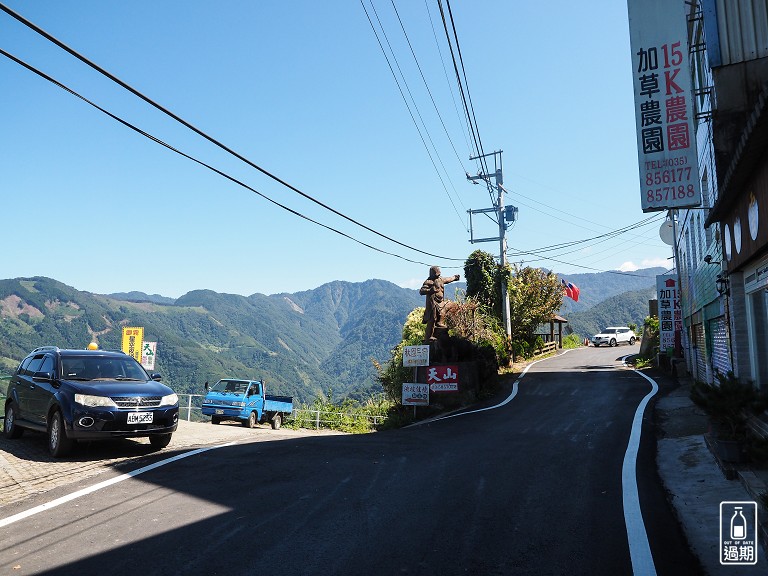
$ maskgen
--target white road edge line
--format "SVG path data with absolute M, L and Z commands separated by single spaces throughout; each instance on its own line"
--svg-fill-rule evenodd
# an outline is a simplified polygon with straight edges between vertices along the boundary
M 167 459 L 156 462 L 152 464 L 99 483 L 33 508 L 28 510 L 0 520 L 0 528 L 4 527 L 21 520 L 71 501 L 99 490 L 179 460 L 211 450 L 233 445 L 237 442 L 230 442 L 230 443 L 207 447 L 180 454 Z
M 627 355 L 621 359 L 625 366 L 630 368 L 649 382 L 652 387 L 651 391 L 643 398 L 636 410 L 622 468 L 622 486 L 624 515 L 630 551 L 630 555 L 634 574 L 649 576 L 656 576 L 656 571 L 640 506 L 636 474 L 636 463 L 642 428 L 642 418 L 646 407 L 651 398 L 658 392 L 658 385 L 652 378 L 626 364 Z
M 472 414 L 495 409 L 505 406 L 507 404 L 517 396 L 520 382 L 532 366 L 538 363 L 552 358 L 561 356 L 575 349 L 566 349 L 561 353 L 550 357 L 544 358 L 534 361 L 527 365 L 523 371 L 514 382 L 512 391 L 508 397 L 498 404 L 496 405 L 464 412 L 460 412 L 440 417 L 419 422 L 411 425 L 412 426 L 416 426 L 456 417 Z
M 633 573 L 648 576 L 656 576 L 656 570 L 640 508 L 636 476 L 636 461 L 641 433 L 642 417 L 649 400 L 658 392 L 658 385 L 654 380 L 626 364 L 627 355 L 622 360 L 623 365 L 630 368 L 649 382 L 653 389 L 642 399 L 635 412 L 630 436 L 622 467 L 622 490 L 625 525 L 628 537 Z M 510 402 L 518 393 L 519 383 L 534 364 L 553 357 L 549 357 L 529 363 L 514 383 L 511 394 L 499 404 L 481 409 L 457 413 L 415 424 L 420 425 L 451 418 L 499 408 Z M 562 352 L 568 353 L 571 349 Z

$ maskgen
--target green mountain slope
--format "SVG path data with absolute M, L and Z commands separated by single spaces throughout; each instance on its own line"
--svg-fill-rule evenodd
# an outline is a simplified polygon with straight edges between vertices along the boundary
M 335 397 L 344 396 L 351 389 L 371 391 L 376 389 L 372 359 L 387 360 L 389 349 L 399 341 L 403 322 L 408 313 L 422 302 L 417 293 L 384 281 L 374 280 L 358 284 L 334 282 L 314 290 L 292 295 L 253 295 L 248 297 L 202 290 L 193 291 L 168 304 L 146 301 L 135 302 L 82 292 L 51 279 L 37 277 L 0 281 L 0 372 L 12 370 L 29 350 L 42 345 L 83 348 L 92 340 L 97 340 L 102 348 L 119 349 L 123 326 L 144 326 L 145 340 L 158 341 L 157 371 L 179 392 L 201 392 L 203 381 L 229 376 L 265 378 L 274 393 L 295 395 L 300 401 L 309 401 L 333 389 Z
M 202 393 L 204 382 L 227 376 L 265 378 L 272 393 L 293 395 L 305 403 L 332 391 L 334 400 L 347 396 L 364 399 L 379 390 L 372 361 L 387 362 L 390 349 L 400 341 L 403 321 L 414 308 L 425 304 L 418 292 L 381 280 L 352 283 L 336 281 L 302 293 L 242 296 L 195 289 L 177 299 L 128 291 L 110 296 L 80 291 L 47 277 L 0 280 L 0 375 L 11 372 L 29 351 L 41 345 L 82 348 L 95 339 L 102 348 L 119 349 L 123 326 L 144 326 L 145 340 L 158 342 L 156 371 L 178 392 Z M 647 299 L 654 297 L 655 274 L 662 269 L 649 269 L 629 276 L 605 273 L 568 276 L 582 290 L 579 304 L 568 299 L 561 313 L 569 320 L 569 328 L 588 337 L 607 324 L 641 323 L 647 313 Z
M 567 317 L 590 308 L 611 297 L 630 291 L 641 290 L 651 287 L 655 287 L 655 277 L 667 271 L 663 268 L 647 268 L 628 273 L 607 272 L 599 273 L 563 275 L 559 276 L 576 285 L 580 290 L 579 302 L 575 302 L 568 297 L 564 298 L 564 304 L 560 314 Z
M 626 326 L 631 323 L 635 324 L 638 328 L 642 327 L 644 319 L 649 313 L 649 301 L 656 298 L 656 287 L 627 292 L 608 298 L 596 305 L 584 311 L 570 314 L 567 318 L 568 322 L 567 326 L 582 338 L 588 338 L 597 333 L 602 329 L 608 326 Z

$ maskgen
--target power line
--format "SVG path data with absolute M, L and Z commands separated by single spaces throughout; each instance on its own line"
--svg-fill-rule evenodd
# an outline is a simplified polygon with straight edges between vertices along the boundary
M 107 71 L 33 23 L 0 2 L 0 9 L 90 67 L 119 85 L 144 101 L 215 145 L 283 186 L 340 217 L 378 236 L 396 244 L 414 251 L 443 260 L 461 260 L 436 255 L 416 249 L 369 227 L 327 205 L 307 194 L 238 153 L 169 110 Z
M 423 72 L 420 64 L 399 14 L 395 5 L 394 0 L 390 0 L 410 50 L 433 105 L 446 135 L 457 159 L 464 169 L 463 162 L 460 157 L 453 142 L 441 115 Z
M 328 226 L 276 201 L 236 178 L 194 157 L 179 150 L 158 138 L 103 108 L 52 77 L 0 48 L 0 54 L 11 60 L 83 101 L 130 129 L 166 148 L 196 163 L 267 200 L 269 202 L 294 215 L 315 224 L 377 252 L 398 258 L 412 263 L 430 266 L 430 264 L 414 260 L 373 246 L 335 228 Z M 423 254 L 447 261 L 464 261 L 464 259 L 448 258 L 431 254 L 398 242 L 402 246 Z
M 460 125 L 466 122 L 466 118 L 462 120 L 461 115 L 459 112 L 452 85 L 449 78 L 441 48 L 437 36 L 431 11 L 429 8 L 428 0 L 424 0 L 426 9 L 436 46 L 440 59 L 446 81 L 453 104 L 456 115 Z M 462 129 L 462 135 L 470 155 L 472 154 L 471 147 L 468 137 L 469 126 L 466 126 L 467 132 Z
M 450 52 L 454 70 L 465 114 L 470 130 L 471 137 L 474 142 L 475 150 L 478 157 L 481 169 L 480 172 L 487 174 L 489 172 L 485 158 L 473 109 L 467 101 L 469 96 L 469 89 L 467 85 L 465 90 L 466 78 L 466 73 L 464 73 L 464 84 L 462 80 L 453 46 L 455 41 L 459 52 L 458 39 L 455 27 L 453 27 L 454 39 L 452 42 L 442 4 L 442 0 L 438 0 L 438 4 L 446 38 Z M 494 203 L 493 190 L 491 182 L 485 181 L 491 202 Z
M 361 4 L 390 70 L 418 133 L 430 160 L 453 207 L 460 220 L 461 218 L 436 164 L 429 148 L 415 117 L 388 56 L 366 7 L 363 0 L 360 0 Z M 383 35 L 392 55 L 392 57 L 398 70 L 418 116 L 430 142 L 441 164 L 443 164 L 436 147 L 431 137 L 411 91 L 409 87 L 387 35 L 384 30 L 383 25 L 371 0 L 372 9 Z M 443 168 L 447 175 L 444 164 Z
M 562 243 L 529 250 L 528 253 L 537 253 L 553 251 L 568 248 L 601 239 L 600 242 L 606 241 L 628 232 L 647 225 L 661 219 L 664 215 L 655 214 L 647 218 L 638 222 L 610 232 L 586 239 Z

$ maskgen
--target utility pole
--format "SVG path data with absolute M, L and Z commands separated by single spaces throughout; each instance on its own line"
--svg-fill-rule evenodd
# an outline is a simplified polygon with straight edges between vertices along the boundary
M 506 236 L 507 222 L 514 222 L 516 218 L 517 208 L 512 206 L 504 207 L 504 195 L 501 150 L 492 153 L 471 157 L 470 160 L 474 160 L 494 156 L 494 165 L 495 171 L 491 174 L 479 173 L 475 176 L 467 175 L 467 179 L 474 182 L 480 179 L 490 184 L 490 177 L 494 176 L 497 193 L 497 199 L 493 208 L 474 210 L 469 210 L 470 222 L 471 243 L 493 241 L 499 241 L 499 263 L 503 270 L 507 265 L 506 250 Z M 472 215 L 480 213 L 490 213 L 495 212 L 497 216 L 499 229 L 499 236 L 495 237 L 475 239 L 472 226 Z M 502 310 L 504 327 L 508 339 L 511 338 L 510 305 L 506 281 L 502 275 L 501 284 Z

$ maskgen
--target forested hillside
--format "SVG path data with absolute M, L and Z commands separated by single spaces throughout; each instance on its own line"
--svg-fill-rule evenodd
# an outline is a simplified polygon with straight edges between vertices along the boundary
M 588 338 L 597 333 L 602 329 L 608 326 L 626 326 L 631 323 L 641 328 L 645 319 L 649 314 L 649 301 L 656 298 L 656 288 L 646 288 L 646 289 L 627 292 L 611 297 L 584 311 L 570 314 L 566 317 L 568 321 L 568 327 L 582 338 Z
M 579 287 L 580 291 L 579 301 L 575 302 L 569 298 L 565 298 L 561 314 L 567 317 L 590 308 L 609 298 L 626 292 L 646 289 L 655 287 L 655 277 L 667 271 L 663 268 L 648 268 L 626 273 L 614 272 L 606 272 L 594 274 L 577 274 L 560 276 Z
M 0 280 L 0 371 L 8 372 L 33 348 L 43 345 L 83 348 L 93 339 L 103 348 L 118 349 L 123 326 L 144 326 L 146 340 L 158 340 L 157 370 L 177 392 L 201 392 L 204 381 L 226 376 L 265 378 L 274 393 L 289 394 L 307 402 L 332 390 L 336 397 L 347 395 L 354 389 L 368 396 L 376 387 L 372 360 L 386 361 L 390 348 L 399 342 L 403 320 L 422 300 L 418 293 L 381 280 L 372 280 L 357 284 L 334 282 L 309 292 L 268 296 L 257 294 L 247 297 L 202 290 L 190 292 L 169 304 L 158 304 L 133 293 L 130 298 L 145 301 L 135 302 L 79 291 L 54 280 L 39 278 Z
M 45 277 L 0 280 L 0 376 L 11 372 L 28 351 L 45 344 L 82 349 L 95 339 L 102 348 L 119 349 L 123 326 L 144 326 L 145 340 L 158 342 L 156 369 L 176 391 L 201 393 L 204 382 L 227 376 L 265 378 L 273 393 L 289 394 L 306 403 L 331 391 L 335 400 L 345 397 L 366 399 L 379 390 L 372 361 L 387 362 L 390 349 L 400 342 L 403 323 L 412 309 L 424 305 L 424 296 L 381 279 L 355 283 L 337 281 L 300 293 L 244 296 L 196 290 L 176 299 L 130 291 L 106 296 L 82 291 Z M 562 313 L 569 321 L 568 327 L 588 337 L 607 324 L 641 323 L 647 314 L 647 300 L 654 297 L 655 274 L 663 270 L 653 268 L 628 275 L 605 273 L 567 276 L 582 291 L 578 305 L 566 297 Z M 454 283 L 446 293 L 453 297 L 455 287 L 463 288 L 463 283 Z

